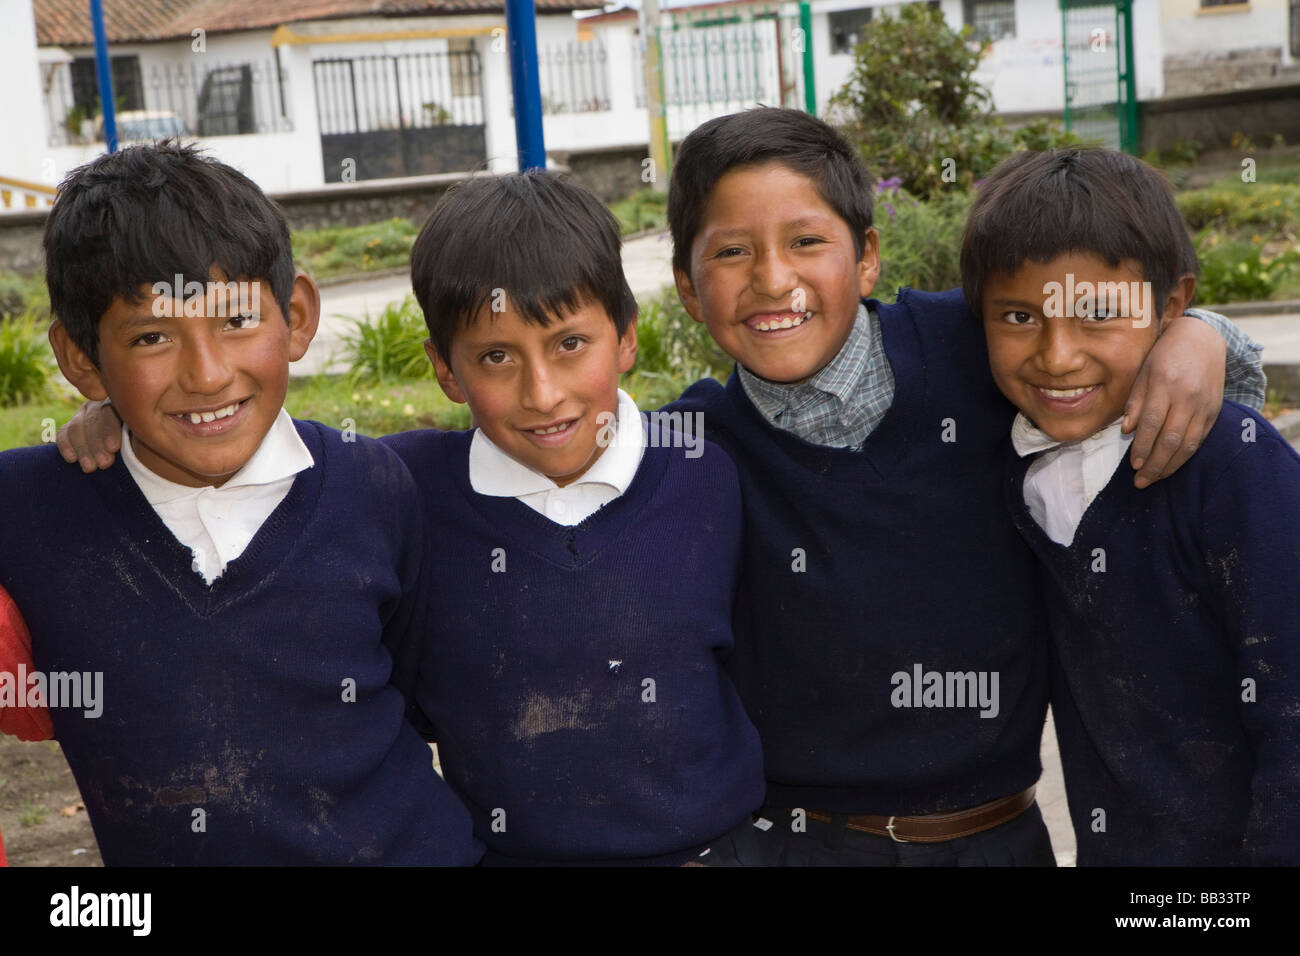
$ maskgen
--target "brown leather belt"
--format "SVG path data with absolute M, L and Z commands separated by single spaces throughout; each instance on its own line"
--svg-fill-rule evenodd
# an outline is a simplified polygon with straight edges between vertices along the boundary
M 937 843 L 972 835 L 1010 821 L 1028 809 L 1034 803 L 1036 784 L 1021 793 L 1003 798 L 969 809 L 947 813 L 913 816 L 849 815 L 845 822 L 846 828 L 879 836 L 892 838 L 895 842 L 912 843 Z M 825 823 L 832 823 L 832 815 L 823 811 L 806 811 L 808 818 Z

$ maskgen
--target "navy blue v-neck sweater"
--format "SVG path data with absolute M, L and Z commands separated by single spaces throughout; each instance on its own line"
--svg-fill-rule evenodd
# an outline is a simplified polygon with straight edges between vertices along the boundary
M 7 503 L 0 531 L 0 581 L 11 593 L 31 630 L 34 663 L 42 673 L 102 673 L 102 715 L 86 716 L 83 708 L 53 708 L 54 728 L 81 791 L 106 865 L 269 864 L 473 864 L 481 854 L 467 812 L 432 769 L 430 750 L 404 716 L 403 696 L 390 682 L 393 661 L 388 651 L 422 615 L 418 591 L 422 543 L 417 492 L 397 456 L 369 439 L 350 440 L 315 422 L 295 423 L 314 460 L 242 553 L 209 588 L 193 569 L 191 551 L 174 537 L 142 494 L 120 458 L 112 468 L 89 476 L 63 462 L 52 445 L 0 454 L 0 499 Z
M 1080 865 L 1179 865 L 1300 864 L 1300 500 L 1300 458 L 1266 421 L 1246 407 L 1227 401 L 1201 448 L 1180 470 L 1145 490 L 1137 490 L 1124 462 L 1087 509 L 1069 546 L 1057 545 L 1037 526 L 1024 503 L 1023 480 L 1032 458 L 1019 459 L 1011 452 L 1004 489 L 1017 525 L 1048 570 L 1046 589 L 1052 636 L 1052 704 Z
M 997 391 L 988 369 L 982 326 L 969 312 L 959 290 L 936 295 L 905 290 L 896 305 L 869 303 L 879 314 L 884 345 L 897 384 L 892 406 L 859 451 L 812 445 L 769 424 L 753 406 L 735 374 L 725 388 L 711 379 L 693 385 L 670 410 L 702 413 L 706 437 L 724 447 L 738 465 L 745 507 L 745 547 L 731 672 L 763 742 L 769 802 L 779 806 L 863 813 L 909 815 L 959 810 L 1018 792 L 1034 782 L 1040 774 L 1039 746 L 1047 702 L 1046 648 L 1041 608 L 1035 600 L 1035 560 L 1010 521 L 1001 497 L 1002 456 L 1014 410 Z M 997 710 L 971 701 L 981 678 Z
M 470 485 L 468 463 L 472 432 L 419 431 L 384 439 L 404 459 L 426 502 L 429 635 L 416 655 L 420 672 L 415 696 L 434 726 L 444 773 L 470 810 L 491 863 L 680 863 L 742 821 L 762 802 L 763 782 L 760 742 L 721 663 L 732 647 L 732 613 L 739 560 L 741 509 L 735 467 L 716 445 L 691 459 L 680 448 L 648 447 L 628 490 L 575 527 L 558 525 L 514 498 L 479 495 Z

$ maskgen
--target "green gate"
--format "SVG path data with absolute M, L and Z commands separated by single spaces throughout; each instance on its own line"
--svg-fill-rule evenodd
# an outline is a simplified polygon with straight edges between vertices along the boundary
M 1134 66 L 1132 18 L 1132 0 L 1060 0 L 1064 59 L 1064 121 L 1067 129 L 1086 141 L 1092 141 L 1133 154 L 1137 152 L 1139 138 Z
M 815 112 L 811 46 L 811 16 L 807 2 L 741 7 L 679 8 L 663 14 L 659 30 L 664 101 L 674 139 L 711 117 L 748 108 L 760 103 L 772 106 L 791 106 Z M 643 104 L 643 91 L 638 90 L 637 105 Z

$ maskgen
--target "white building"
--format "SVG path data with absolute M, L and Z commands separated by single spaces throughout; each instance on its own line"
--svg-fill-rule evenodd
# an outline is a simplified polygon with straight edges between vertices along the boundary
M 329 182 L 477 168 L 515 169 L 515 140 L 503 0 L 321 0 L 269 3 L 264 0 L 104 0 L 122 132 L 151 136 L 175 127 L 200 138 L 214 155 L 244 170 L 269 192 Z M 663 82 L 670 135 L 676 140 L 707 118 L 760 104 L 806 105 L 805 51 L 810 50 L 817 113 L 853 71 L 853 46 L 873 22 L 902 9 L 898 0 L 811 0 L 810 28 L 805 32 L 796 1 L 728 0 L 722 3 L 662 8 Z M 0 141 L 0 176 L 55 184 L 66 171 L 103 150 L 92 115 L 98 110 L 86 0 L 1 0 L 0 62 L 12 135 Z M 1300 82 L 1300 0 L 1132 0 L 1136 97 L 1144 102 L 1199 93 Z M 573 14 L 593 0 L 535 0 L 546 145 L 550 153 L 644 146 L 648 136 L 639 12 L 630 7 Z M 1066 101 L 1061 0 L 928 0 L 954 28 L 968 23 L 985 49 L 978 77 L 990 88 L 997 111 L 1061 113 Z M 1089 52 L 1072 30 L 1070 56 Z

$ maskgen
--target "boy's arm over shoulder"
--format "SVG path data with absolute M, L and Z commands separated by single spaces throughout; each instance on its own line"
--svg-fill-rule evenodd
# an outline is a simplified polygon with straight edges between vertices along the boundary
M 1261 409 L 1266 399 L 1267 381 L 1262 365 L 1262 347 L 1226 317 L 1218 313 L 1198 308 L 1187 308 L 1186 314 L 1204 322 L 1217 331 L 1226 343 L 1226 362 L 1224 400 L 1236 402 L 1257 410 Z
M 1300 456 L 1265 420 L 1243 405 L 1226 403 L 1209 443 L 1224 464 L 1213 472 L 1204 490 L 1202 515 L 1207 563 L 1214 592 L 1241 665 L 1235 685 L 1244 726 L 1256 752 L 1251 814 L 1246 835 L 1246 848 L 1252 863 L 1300 865 L 1300 603 L 1295 592 L 1300 576 Z
M 47 707 L 27 707 L 26 696 L 27 682 L 19 679 L 19 671 L 29 674 L 35 670 L 31 654 L 30 636 L 21 615 L 9 594 L 0 587 L 0 675 L 8 674 L 14 693 L 13 705 L 0 696 L 0 732 L 28 741 L 52 739 L 53 728 Z
M 326 451 L 352 458 L 352 463 L 367 480 L 356 488 L 356 495 L 366 495 L 393 542 L 394 569 L 400 585 L 400 597 L 380 609 L 383 621 L 382 642 L 392 658 L 393 668 L 390 683 L 400 691 L 407 702 L 408 717 L 423 733 L 422 716 L 415 712 L 413 703 L 426 613 L 424 579 L 425 528 L 421 498 L 408 466 L 387 441 L 339 432 L 326 426 L 310 423 L 320 429 L 322 442 L 334 444 Z

